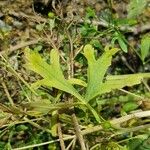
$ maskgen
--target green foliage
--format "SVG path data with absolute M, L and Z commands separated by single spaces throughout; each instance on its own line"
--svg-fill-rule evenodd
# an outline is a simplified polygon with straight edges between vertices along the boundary
M 137 20 L 133 18 L 116 18 L 118 19 L 114 19 L 115 24 L 118 26 L 129 25 L 133 25 L 137 24 Z
M 128 149 L 131 150 L 138 150 L 136 149 L 141 150 L 149 150 L 150 148 L 150 143 L 149 145 L 150 140 L 150 137 L 146 139 L 137 138 L 137 139 L 130 140 L 128 144 Z
M 112 55 L 113 55 L 119 50 L 116 48 L 110 50 L 106 50 L 102 56 L 98 59 L 96 61 L 94 54 L 94 47 L 93 49 L 91 45 L 86 45 L 84 49 L 84 55 L 86 58 L 88 62 L 88 66 L 87 75 L 88 79 L 87 84 L 88 82 L 85 97 L 85 98 L 88 102 L 89 101 L 95 97 L 100 93 L 101 86 L 104 78 L 104 76 L 108 68 L 111 64 Z
M 56 15 L 52 12 L 49 12 L 48 15 L 49 18 L 53 19 L 55 16 Z
M 97 17 L 96 16 L 95 11 L 89 7 L 87 7 L 86 10 L 86 17 L 84 18 L 88 18 L 86 19 L 91 18 Z
M 96 26 L 91 24 L 86 23 L 80 28 L 80 32 L 83 37 L 87 36 L 91 36 L 89 37 L 96 35 L 97 31 L 97 27 Z
M 70 83 L 68 80 L 66 80 L 61 70 L 59 62 L 59 55 L 57 50 L 51 50 L 50 56 L 51 60 L 51 64 L 49 64 L 43 59 L 41 57 L 37 52 L 31 51 L 29 50 L 30 49 L 26 50 L 26 57 L 28 61 L 27 63 L 27 67 L 39 74 L 43 77 L 43 79 L 39 81 L 37 81 L 37 84 L 44 85 L 50 87 L 54 87 L 60 90 L 64 91 L 73 95 L 79 99 L 79 100 L 83 101 L 81 96 L 80 95 L 76 90 Z
M 141 57 L 144 64 L 145 62 L 145 58 L 149 55 L 150 49 L 150 35 L 146 35 L 142 37 L 141 42 Z
M 128 6 L 128 18 L 134 18 L 141 14 L 143 11 L 148 1 L 146 0 L 130 0 L 130 2 Z
M 98 49 L 103 50 L 102 44 L 101 44 L 99 40 L 94 39 L 90 41 L 90 43 L 93 47 Z
M 72 119 L 71 113 L 75 113 L 77 119 L 77 123 L 81 130 L 80 134 L 86 136 L 85 144 L 92 150 L 96 149 L 109 150 L 145 150 L 150 149 L 149 144 L 150 142 L 148 136 L 144 140 L 137 135 L 142 133 L 149 134 L 149 129 L 146 129 L 149 119 L 145 117 L 141 119 L 132 119 L 128 121 L 123 120 L 129 117 L 127 114 L 139 108 L 144 111 L 138 114 L 145 114 L 149 104 L 149 98 L 147 101 L 145 91 L 149 91 L 149 86 L 145 84 L 131 88 L 126 88 L 126 86 L 133 86 L 141 83 L 144 78 L 150 78 L 150 73 L 126 74 L 128 68 L 134 72 L 134 65 L 124 61 L 127 69 L 122 64 L 118 66 L 119 56 L 115 57 L 119 53 L 119 49 L 114 47 L 118 47 L 124 52 L 133 57 L 129 50 L 137 52 L 134 48 L 138 40 L 133 41 L 135 34 L 141 37 L 140 33 L 146 33 L 147 29 L 143 26 L 149 18 L 145 11 L 146 16 L 142 19 L 137 21 L 137 17 L 143 12 L 146 5 L 149 0 L 132 0 L 128 1 L 128 17 L 124 19 L 124 14 L 125 10 L 120 10 L 120 4 L 115 1 L 108 0 L 102 3 L 91 3 L 91 9 L 89 6 L 84 12 L 84 7 L 83 2 L 76 3 L 76 9 L 73 2 L 66 3 L 62 1 L 61 5 L 53 3 L 48 3 L 55 8 L 45 15 L 40 15 L 39 20 L 34 19 L 31 12 L 31 17 L 19 21 L 23 21 L 23 26 L 18 27 L 15 22 L 17 16 L 10 15 L 7 19 L 7 15 L 3 15 L 4 9 L 0 15 L 0 17 L 6 21 L 6 25 L 0 22 L 0 39 L 2 42 L 2 59 L 6 58 L 5 64 L 0 69 L 2 81 L 6 82 L 6 86 L 0 85 L 0 97 L 2 97 L 0 108 L 0 126 L 1 130 L 0 135 L 0 149 L 19 149 L 19 147 L 25 147 L 22 149 L 36 149 L 40 150 L 49 149 L 60 149 L 58 140 L 61 139 L 57 129 L 60 124 L 60 132 L 62 129 L 62 134 L 66 149 L 80 149 L 76 141 L 78 135 L 74 136 L 76 129 L 76 124 Z M 26 71 L 22 77 L 11 69 L 7 60 L 17 53 L 17 60 L 19 64 L 23 63 L 22 57 L 18 49 L 19 41 L 23 42 L 27 39 L 27 46 L 33 48 L 25 50 L 27 68 L 37 73 L 36 78 L 30 76 L 34 74 Z M 139 66 L 140 69 L 149 69 L 148 58 L 150 50 L 150 36 L 147 34 L 142 37 L 139 57 L 147 66 Z M 22 38 L 16 38 L 12 41 L 12 36 L 10 36 L 11 26 L 14 27 L 13 35 L 26 35 Z M 12 78 L 11 73 L 6 70 L 7 66 L 20 81 Z M 68 63 L 62 66 L 58 56 L 60 52 L 64 62 Z M 30 42 L 32 38 L 39 38 L 39 43 Z M 53 49 L 47 54 L 48 47 L 56 47 L 61 50 Z M 24 68 L 20 67 L 19 73 L 24 73 Z M 122 0 L 123 8 L 126 8 L 126 2 Z M 113 57 L 114 57 L 113 66 L 109 69 Z M 124 88 L 130 91 L 121 90 L 115 91 L 113 90 Z M 7 100 L 12 98 L 12 107 Z M 108 75 L 106 71 L 111 72 L 116 75 Z M 32 83 L 30 87 L 24 80 Z M 31 31 L 31 38 L 28 35 L 28 30 Z M 122 96 L 119 95 L 123 92 L 127 93 Z M 140 28 L 135 28 L 139 25 L 136 23 L 140 23 Z M 118 118 L 114 126 L 112 123 Z M 66 76 L 71 73 L 71 78 Z M 27 148 L 30 143 L 32 148 Z M 123 34 L 128 32 L 134 34 Z M 120 75 L 122 71 L 125 75 Z M 25 85 L 22 86 L 21 80 Z M 62 9 L 64 5 L 66 10 Z M 122 15 L 123 18 L 117 18 Z M 29 25 L 26 26 L 26 20 Z M 21 45 L 25 47 L 26 43 Z M 127 116 L 119 117 L 126 114 Z M 92 8 L 96 7 L 96 11 Z M 57 143 L 55 144 L 47 144 L 49 143 Z M 30 19 L 33 22 L 29 23 Z M 111 44 L 110 48 L 107 45 Z M 114 65 L 117 65 L 115 70 Z
M 89 44 L 84 47 L 84 53 L 83 53 L 86 58 L 88 62 L 87 77 L 87 87 L 85 91 L 85 95 L 81 96 L 78 92 L 73 86 L 72 84 L 76 84 L 84 86 L 86 86 L 86 83 L 81 80 L 77 79 L 71 79 L 70 81 L 66 79 L 65 78 L 61 70 L 59 62 L 59 55 L 57 50 L 51 50 L 50 57 L 50 64 L 49 64 L 43 59 L 41 57 L 38 53 L 30 50 L 26 50 L 27 66 L 30 69 L 41 75 L 44 78 L 41 80 L 36 82 L 37 85 L 42 85 L 55 88 L 71 94 L 72 95 L 73 95 L 84 104 L 85 104 L 97 96 L 111 91 L 114 89 L 118 89 L 122 88 L 126 86 L 132 86 L 141 83 L 142 78 L 146 78 L 150 77 L 150 73 L 144 73 L 128 75 L 124 75 L 106 76 L 106 78 L 104 78 L 108 68 L 111 64 L 111 60 L 113 55 L 118 52 L 119 49 L 115 48 L 110 49 L 106 48 L 105 47 L 105 51 L 102 56 L 97 59 L 95 57 L 94 52 L 94 48 L 90 45 Z
M 129 103 L 125 103 L 123 106 L 123 110 L 126 112 L 132 111 L 136 109 L 137 107 L 138 109 L 138 104 L 135 102 L 127 102 Z
M 140 84 L 142 79 L 145 78 L 146 78 L 150 77 L 150 73 L 139 73 L 139 74 L 123 75 L 114 75 L 112 76 L 110 75 L 106 77 L 106 81 L 101 85 L 101 89 L 100 93 L 102 94 L 112 91 L 114 89 L 120 89 L 126 86 L 132 86 L 138 84 Z
M 112 43 L 113 46 L 116 40 L 117 41 L 122 50 L 126 53 L 128 52 L 127 45 L 125 42 L 126 41 L 124 37 L 121 33 L 117 32 L 115 32 L 114 36 L 111 43 Z

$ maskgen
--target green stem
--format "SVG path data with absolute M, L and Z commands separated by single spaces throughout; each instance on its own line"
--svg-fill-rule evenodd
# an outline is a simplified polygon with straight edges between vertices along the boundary
M 102 123 L 100 122 L 105 120 L 104 119 L 98 115 L 98 114 L 95 109 L 91 106 L 90 105 L 90 104 L 86 102 L 86 101 L 80 94 L 77 93 L 73 95 L 77 97 L 75 98 L 79 98 L 77 99 L 90 110 L 98 123 Z
M 95 109 L 91 106 L 89 106 L 91 105 L 87 103 L 86 105 L 87 107 L 92 113 L 98 123 L 102 123 L 100 122 L 104 119 L 103 118 L 99 116 Z

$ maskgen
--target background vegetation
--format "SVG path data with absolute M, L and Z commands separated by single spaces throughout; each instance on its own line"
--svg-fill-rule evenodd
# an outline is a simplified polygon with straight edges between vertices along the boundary
M 15 0 L 11 1 L 7 0 L 0 2 L 0 107 L 0 149 L 7 150 L 20 150 L 24 149 L 51 150 L 108 150 L 150 150 L 150 88 L 149 86 L 150 70 L 150 0 L 95 0 L 91 1 L 85 0 L 62 0 L 64 1 L 50 0 L 33 1 L 27 0 Z

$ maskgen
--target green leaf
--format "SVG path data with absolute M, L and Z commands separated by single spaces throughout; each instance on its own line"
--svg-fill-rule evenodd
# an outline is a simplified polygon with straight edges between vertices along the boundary
M 149 145 L 150 141 L 150 137 L 146 138 L 148 139 L 136 138 L 138 139 L 133 139 L 129 141 L 128 145 L 127 145 L 129 150 L 138 150 L 136 149 L 141 150 L 150 150 L 150 143 Z
M 138 148 L 142 143 L 142 139 L 133 139 L 131 140 L 130 140 L 127 146 L 128 146 L 129 150 L 137 150 Z
M 123 36 L 124 35 L 118 32 L 116 32 L 115 31 L 114 36 L 112 39 L 111 43 L 114 47 L 115 42 L 117 41 L 122 50 L 126 53 L 127 53 L 128 49 L 127 48 L 127 44 L 125 43 L 126 41 L 125 37 Z
M 147 0 L 130 0 L 130 2 L 128 6 L 128 10 L 127 8 L 128 12 L 128 18 L 134 18 L 141 14 L 143 11 L 145 7 L 148 2 Z
M 86 10 L 86 18 L 92 18 L 90 17 L 94 18 L 96 15 L 95 16 L 95 11 L 89 7 L 87 7 Z
M 39 45 L 35 47 L 34 50 L 35 51 L 40 52 L 38 51 L 42 50 L 43 46 L 41 45 Z
M 96 61 L 94 54 L 94 50 L 92 46 L 88 44 L 84 48 L 84 55 L 86 58 L 88 62 L 88 71 L 87 69 L 88 82 L 85 97 L 86 100 L 88 101 L 92 99 L 99 94 L 99 90 L 102 84 L 104 76 L 108 68 L 111 64 L 112 55 L 113 55 L 119 50 L 116 48 L 109 50 L 105 51 L 103 55 L 98 59 Z
M 127 102 L 129 103 L 125 103 L 123 106 L 123 110 L 126 112 L 132 111 L 136 109 L 137 107 L 138 109 L 138 104 L 135 102 Z
M 144 62 L 146 57 L 148 56 L 150 49 L 150 35 L 145 35 L 147 36 L 143 36 L 141 42 L 141 57 L 144 64 L 146 62 Z
M 119 38 L 117 39 L 120 46 L 122 50 L 126 53 L 128 52 L 127 46 L 123 40 L 122 38 Z
M 57 50 L 51 50 L 50 56 L 50 60 L 51 64 L 49 64 L 43 59 L 41 57 L 39 54 L 39 53 L 29 50 L 31 49 L 26 49 L 25 54 L 27 60 L 27 64 L 26 66 L 33 71 L 37 73 L 43 77 L 43 80 L 39 81 L 38 81 L 37 85 L 41 85 L 39 84 L 45 85 L 47 86 L 56 88 L 65 92 L 69 93 L 74 96 L 85 105 L 88 107 L 93 114 L 95 118 L 99 123 L 100 121 L 100 120 L 99 116 L 95 110 L 89 105 L 87 103 L 85 100 L 72 85 L 68 80 L 66 80 L 61 70 L 59 62 L 59 55 Z
M 73 95 L 81 101 L 84 102 L 83 98 L 82 97 L 77 91 L 65 78 L 61 70 L 59 62 L 59 55 L 57 50 L 51 50 L 50 57 L 51 58 L 50 60 L 51 64 L 49 64 L 43 59 L 41 57 L 39 54 L 39 53 L 32 51 L 29 49 L 27 49 L 25 53 L 27 61 L 27 65 L 26 65 L 28 68 L 42 76 L 44 78 L 40 81 L 38 81 L 37 85 L 45 85 L 50 87 L 54 87 L 60 90 L 64 91 Z
M 137 20 L 133 18 L 118 18 L 114 20 L 116 25 L 121 27 L 122 26 L 129 25 L 133 25 L 137 24 Z
M 52 12 L 49 12 L 48 15 L 49 18 L 53 19 L 55 16 L 56 15 Z
M 150 77 L 150 73 L 139 73 L 139 74 L 123 75 L 116 75 L 108 76 L 106 77 L 106 81 L 103 83 L 99 89 L 99 94 L 103 94 L 109 92 L 110 92 L 115 89 L 120 89 L 126 86 L 132 86 L 138 84 L 140 84 L 143 78 L 148 78 Z

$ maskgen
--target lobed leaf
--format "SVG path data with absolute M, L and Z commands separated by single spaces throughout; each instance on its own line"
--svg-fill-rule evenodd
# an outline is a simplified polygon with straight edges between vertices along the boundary
M 26 66 L 33 71 L 37 73 L 43 77 L 43 79 L 39 81 L 35 84 L 36 86 L 39 85 L 43 85 L 56 88 L 60 90 L 64 91 L 73 95 L 79 99 L 81 101 L 83 101 L 83 99 L 82 97 L 72 85 L 68 80 L 66 80 L 61 70 L 59 62 L 59 56 L 58 51 L 53 49 L 50 54 L 50 59 L 51 63 L 49 64 L 43 59 L 41 57 L 38 53 L 29 49 L 27 51 L 26 49 L 25 55 L 27 60 L 27 64 Z
M 96 61 L 94 54 L 94 50 L 92 46 L 88 44 L 84 48 L 84 55 L 86 58 L 88 62 L 88 67 L 87 74 L 88 80 L 86 92 L 85 97 L 86 100 L 88 101 L 92 99 L 99 94 L 99 90 L 103 82 L 104 76 L 108 68 L 111 64 L 112 55 L 113 55 L 120 49 L 115 48 L 110 50 L 105 51 L 103 55 L 98 59 Z
M 150 77 L 150 73 L 141 73 L 137 74 L 125 75 L 120 75 L 108 76 L 106 77 L 106 81 L 103 83 L 99 89 L 99 94 L 103 94 L 109 92 L 110 92 L 115 89 L 120 89 L 126 86 L 131 86 L 135 85 L 140 84 L 143 78 L 148 78 Z

